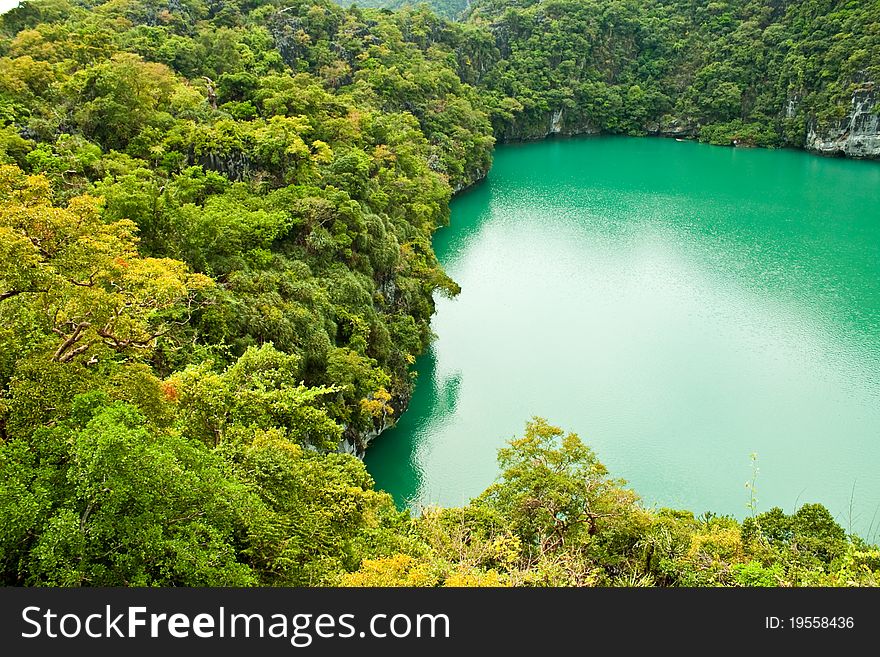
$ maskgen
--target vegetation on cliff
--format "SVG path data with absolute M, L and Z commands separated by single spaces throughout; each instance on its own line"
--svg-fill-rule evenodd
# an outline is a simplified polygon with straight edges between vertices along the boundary
M 834 1 L 723 0 L 709 3 L 690 0 L 479 0 L 468 21 L 491 32 L 497 50 L 478 83 L 494 92 L 493 122 L 499 135 L 542 136 L 549 130 L 553 112 L 562 112 L 559 130 L 569 132 L 592 130 L 630 134 L 661 133 L 697 136 L 712 143 L 803 147 L 811 124 L 820 131 L 849 112 L 853 90 L 880 77 L 880 8 L 877 4 Z

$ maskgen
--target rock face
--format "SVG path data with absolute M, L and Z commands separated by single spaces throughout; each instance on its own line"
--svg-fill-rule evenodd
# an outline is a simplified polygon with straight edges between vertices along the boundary
M 562 129 L 562 125 L 563 109 L 559 109 L 551 113 L 550 123 L 548 132 L 551 134 L 556 134 L 560 133 Z
M 601 132 L 598 128 L 570 116 L 563 107 L 545 113 L 528 121 L 520 123 L 515 121 L 506 126 L 499 139 L 500 142 L 533 140 L 540 140 L 552 135 L 568 136 L 598 134 Z
M 389 419 L 382 422 L 380 427 L 367 430 L 361 430 L 355 429 L 349 426 L 343 426 L 343 432 L 342 437 L 335 452 L 348 454 L 352 455 L 362 460 L 370 443 L 385 431 L 394 426 L 393 422 Z M 406 406 L 402 408 L 405 410 Z
M 456 183 L 452 185 L 453 189 L 453 194 L 456 194 L 469 188 L 484 179 L 488 173 L 488 169 L 484 169 L 480 168 L 471 174 L 468 180 Z
M 818 128 L 815 122 L 810 124 L 806 140 L 806 149 L 825 155 L 846 156 L 856 158 L 880 158 L 880 108 L 873 82 L 866 82 L 854 91 L 849 112 L 843 119 L 828 126 Z
M 815 119 L 808 124 L 807 134 L 796 139 L 797 144 L 791 144 L 822 155 L 856 158 L 880 158 L 880 89 L 863 75 L 852 95 L 849 108 L 843 118 L 820 124 Z M 539 140 L 555 135 L 568 136 L 602 134 L 601 130 L 586 121 L 577 113 L 563 107 L 546 112 L 522 115 L 505 125 L 495 127 L 499 143 L 517 141 Z M 668 115 L 658 119 L 649 120 L 643 127 L 644 134 L 655 136 L 695 139 L 700 136 L 701 126 L 695 118 Z M 787 119 L 796 118 L 801 111 L 802 96 L 798 94 L 787 97 L 785 105 L 780 108 L 783 117 Z M 456 192 L 468 187 L 467 183 L 455 188 Z M 745 146 L 750 144 L 741 142 L 732 145 Z
M 647 134 L 654 136 L 685 138 L 691 139 L 697 137 L 699 133 L 699 128 L 691 119 L 681 119 L 673 117 L 665 117 L 661 120 L 656 122 L 650 122 L 644 127 Z
M 337 448 L 337 452 L 350 454 L 360 459 L 363 459 L 368 445 L 377 437 L 387 429 L 394 425 L 390 423 L 383 423 L 382 428 L 365 431 L 351 431 L 347 429 L 344 432 L 343 437 Z
M 539 140 L 555 135 L 569 136 L 602 134 L 602 130 L 569 113 L 563 107 L 544 114 L 530 121 L 515 121 L 505 127 L 503 134 L 499 138 L 500 142 Z M 644 127 L 645 134 L 654 136 L 696 138 L 699 133 L 699 126 L 690 119 L 667 116 L 661 120 L 648 122 Z

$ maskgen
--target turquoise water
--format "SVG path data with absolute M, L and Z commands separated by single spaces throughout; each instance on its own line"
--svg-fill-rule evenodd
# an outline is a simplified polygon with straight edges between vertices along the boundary
M 457 299 L 438 299 L 433 328 L 438 337 L 430 352 L 415 364 L 420 377 L 408 412 L 368 450 L 366 462 L 378 485 L 412 508 L 430 504 L 460 505 L 482 491 L 498 475 L 495 452 L 536 414 L 579 434 L 615 475 L 626 479 L 646 504 L 745 516 L 750 495 L 743 484 L 753 476 L 750 454 L 757 453 L 757 504 L 760 511 L 777 505 L 788 511 L 809 500 L 825 503 L 845 528 L 873 537 L 880 522 L 880 163 L 818 158 L 801 152 L 729 149 L 673 140 L 628 138 L 590 138 L 501 146 L 487 180 L 453 200 L 451 226 L 438 231 L 434 244 L 442 264 L 463 289 Z

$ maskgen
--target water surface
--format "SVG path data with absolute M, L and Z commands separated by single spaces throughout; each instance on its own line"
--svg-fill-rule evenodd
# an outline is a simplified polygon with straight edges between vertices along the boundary
M 647 504 L 745 516 L 749 495 L 743 484 L 752 477 L 751 453 L 757 453 L 757 500 L 760 511 L 777 505 L 790 512 L 805 501 L 825 502 L 845 528 L 873 537 L 880 522 L 880 163 L 818 158 L 801 152 L 729 149 L 663 139 L 591 138 L 501 146 L 487 180 L 454 200 L 450 225 L 434 237 L 438 257 L 463 290 L 454 300 L 439 299 L 432 327 L 438 337 L 430 352 L 418 361 L 419 380 L 409 411 L 369 449 L 366 462 L 378 485 L 409 506 L 464 504 L 497 477 L 496 451 L 536 414 L 581 435 L 615 476 L 626 478 Z

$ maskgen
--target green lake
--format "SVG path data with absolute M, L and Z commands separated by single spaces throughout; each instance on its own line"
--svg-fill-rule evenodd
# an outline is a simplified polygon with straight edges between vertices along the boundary
M 722 148 L 671 139 L 600 137 L 500 146 L 488 179 L 453 200 L 450 226 L 437 232 L 434 243 L 439 259 L 463 290 L 455 299 L 438 299 L 432 350 L 415 363 L 420 377 L 408 412 L 370 447 L 365 461 L 376 482 L 402 505 L 463 505 L 497 477 L 496 451 L 535 415 L 580 435 L 616 477 L 626 479 L 648 507 L 672 507 L 745 517 L 750 497 L 744 483 L 753 476 L 751 453 L 757 454 L 756 498 L 759 512 L 778 505 L 790 513 L 804 502 L 824 502 L 845 528 L 876 539 L 880 530 L 880 163 L 826 159 L 795 151 Z

